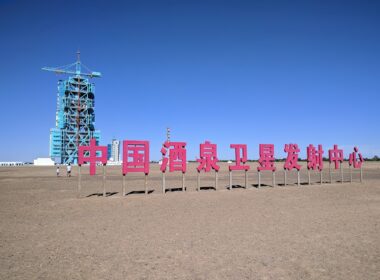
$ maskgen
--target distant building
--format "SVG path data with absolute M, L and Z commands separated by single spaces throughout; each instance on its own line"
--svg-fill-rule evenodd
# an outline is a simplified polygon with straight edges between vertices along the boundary
M 23 162 L 0 162 L 0 166 L 21 166 L 26 164 Z
M 116 139 L 113 139 L 111 145 L 111 156 L 110 160 L 117 162 L 121 161 L 120 160 L 120 141 Z
M 110 160 L 111 159 L 112 151 L 112 144 L 108 144 L 107 147 L 107 160 Z
M 54 166 L 55 164 L 55 162 L 50 158 L 38 158 L 34 160 L 34 165 L 37 166 Z

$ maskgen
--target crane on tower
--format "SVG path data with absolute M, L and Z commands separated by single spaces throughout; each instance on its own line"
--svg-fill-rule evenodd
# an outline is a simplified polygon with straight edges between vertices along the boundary
M 91 71 L 90 69 L 83 64 L 80 60 L 80 51 L 77 51 L 77 61 L 71 64 L 58 67 L 43 67 L 42 70 L 53 72 L 57 74 L 65 74 L 72 75 L 85 76 L 91 78 L 99 78 L 102 76 L 100 72 Z M 88 71 L 90 71 L 88 73 L 82 72 L 82 66 Z M 74 69 L 76 70 L 74 72 L 73 68 Z

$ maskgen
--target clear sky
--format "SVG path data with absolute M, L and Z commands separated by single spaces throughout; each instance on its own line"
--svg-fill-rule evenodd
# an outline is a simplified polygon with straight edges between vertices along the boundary
M 65 65 L 76 61 L 75 52 L 80 49 L 83 63 L 93 70 L 102 72 L 103 77 L 96 80 L 96 128 L 101 130 L 101 144 L 108 144 L 112 138 L 151 141 L 151 158 L 158 160 L 167 125 L 172 128 L 172 140 L 188 142 L 188 158 L 193 159 L 199 154 L 199 143 L 209 140 L 218 144 L 218 152 L 221 159 L 233 158 L 233 152 L 228 145 L 232 143 L 247 143 L 249 158 L 258 159 L 258 143 L 274 143 L 277 157 L 284 157 L 283 147 L 287 143 L 298 143 L 304 157 L 307 144 L 323 144 L 325 152 L 335 143 L 344 148 L 346 156 L 356 144 L 365 156 L 380 155 L 380 1 L 236 1 L 155 1 L 0 1 L 0 118 L 1 122 L 0 161 L 30 161 L 34 158 L 48 156 L 49 131 L 55 124 L 57 80 L 62 77 L 50 72 L 41 71 L 41 67 Z

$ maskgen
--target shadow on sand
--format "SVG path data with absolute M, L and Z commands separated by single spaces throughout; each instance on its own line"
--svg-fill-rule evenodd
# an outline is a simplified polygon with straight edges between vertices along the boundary
M 94 193 L 86 196 L 86 197 L 99 196 L 97 197 L 103 196 L 103 193 Z M 106 197 L 112 196 L 118 194 L 118 192 L 106 192 Z
M 131 191 L 125 194 L 125 196 L 132 195 L 145 194 L 145 190 L 140 190 L 138 191 Z M 154 190 L 148 190 L 148 194 L 150 194 L 154 192 Z

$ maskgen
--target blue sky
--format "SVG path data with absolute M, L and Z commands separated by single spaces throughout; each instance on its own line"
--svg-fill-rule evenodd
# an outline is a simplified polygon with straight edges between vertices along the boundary
M 228 147 L 232 143 L 248 143 L 248 154 L 251 159 L 258 159 L 258 143 L 274 143 L 277 157 L 284 157 L 283 147 L 287 143 L 298 143 L 304 157 L 307 144 L 323 144 L 325 152 L 335 143 L 344 148 L 346 156 L 356 144 L 365 156 L 380 155 L 379 105 L 380 101 L 380 1 L 157 1 L 0 1 L 0 78 L 1 124 L 0 161 L 16 160 L 29 161 L 37 157 L 48 156 L 49 129 L 55 126 L 56 83 L 61 76 L 42 71 L 40 67 L 65 65 L 75 61 L 75 52 L 80 49 L 83 63 L 93 70 L 102 72 L 103 77 L 96 80 L 96 128 L 101 130 L 101 144 L 107 144 L 113 138 L 151 140 L 151 159 L 158 159 L 167 126 L 171 127 L 173 140 L 188 142 L 188 159 L 195 158 L 199 152 L 199 144 L 207 139 L 218 144 L 219 159 L 233 158 L 233 150 Z

